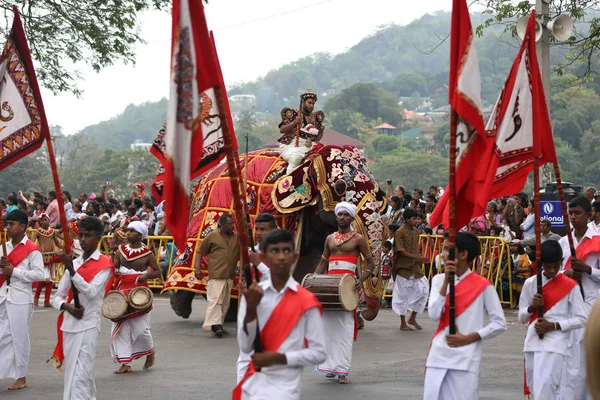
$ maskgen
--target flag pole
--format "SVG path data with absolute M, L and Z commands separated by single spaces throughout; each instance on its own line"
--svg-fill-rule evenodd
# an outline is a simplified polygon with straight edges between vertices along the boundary
M 46 140 L 47 148 L 56 195 L 59 211 L 60 220 L 63 237 L 65 253 L 69 256 L 71 253 L 71 243 L 64 205 L 64 199 L 59 178 L 55 156 L 51 137 L 49 134 Z M 78 295 L 78 291 L 73 282 L 71 282 L 73 297 L 75 307 L 79 308 L 80 304 Z
M 450 261 L 454 261 L 456 252 L 456 232 L 457 228 L 456 211 L 456 147 L 457 113 L 453 108 L 451 109 L 450 132 L 449 157 L 449 206 L 448 249 L 449 253 L 448 257 Z M 448 276 L 449 298 L 449 334 L 456 334 L 455 291 L 455 275 L 453 271 Z
M 566 237 L 567 235 L 572 260 L 577 260 L 576 251 L 572 234 L 572 230 L 568 214 L 568 209 L 564 192 L 563 188 L 561 175 L 558 163 L 558 159 L 553 165 L 557 183 L 557 187 L 559 194 L 559 199 L 561 204 L 563 216 L 564 221 L 566 230 Z M 584 289 L 580 280 L 579 285 L 582 296 L 585 298 L 584 293 Z
M 540 169 L 538 157 L 534 157 L 534 210 L 535 246 L 536 279 L 537 287 L 537 294 L 543 295 L 542 267 L 541 252 L 541 222 L 540 215 L 541 217 L 540 196 L 540 183 L 539 171 Z M 538 318 L 543 318 L 544 310 L 544 306 L 538 306 L 537 311 Z M 543 339 L 545 334 L 541 333 L 537 336 L 541 339 Z

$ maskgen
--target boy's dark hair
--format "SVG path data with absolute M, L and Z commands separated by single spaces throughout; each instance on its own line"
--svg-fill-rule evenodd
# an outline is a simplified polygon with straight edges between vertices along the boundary
M 129 208 L 128 206 L 127 213 L 132 215 L 135 216 L 137 211 L 138 210 L 134 207 L 136 206 L 130 206 Z
M 394 232 L 398 230 L 399 229 L 399 225 L 395 224 L 391 224 L 387 226 L 389 227 L 388 228 L 390 232 Z
M 262 251 L 266 253 L 269 246 L 282 243 L 291 243 L 294 248 L 294 240 L 292 232 L 287 230 L 279 229 L 274 229 L 267 233 L 261 242 L 260 247 Z
M 22 208 L 26 209 L 27 205 L 27 203 L 22 199 L 18 199 L 17 202 L 17 204 L 21 206 Z
M 424 214 L 420 212 L 418 214 L 418 218 L 419 218 L 424 221 L 426 218 Z
M 431 228 L 427 227 L 426 226 L 423 230 L 424 233 L 427 234 L 431 235 L 433 234 L 433 230 Z
M 490 230 L 490 232 L 494 231 L 495 232 L 499 235 L 501 234 L 502 230 L 503 229 L 498 226 L 494 225 L 492 225 L 489 230 Z
M 423 191 L 421 189 L 417 188 L 413 189 L 413 191 L 414 192 L 418 193 L 422 198 L 423 194 Z
M 123 203 L 126 207 L 127 209 L 132 205 L 132 201 L 129 199 L 125 199 L 123 202 Z
M 151 202 L 147 202 L 145 205 L 145 207 L 152 211 L 156 210 L 155 209 L 155 207 L 153 203 Z
M 600 213 L 600 202 L 596 201 L 592 204 L 592 206 L 594 211 Z
M 432 186 L 429 187 L 429 190 L 433 189 L 436 190 L 437 193 L 437 187 L 432 185 Z
M 418 217 L 419 215 L 418 211 L 416 209 L 409 207 L 408 207 L 404 210 L 403 214 L 403 218 L 406 220 L 407 220 L 414 217 Z
M 386 241 L 381 245 L 384 247 L 390 249 L 392 249 L 392 242 L 388 240 Z
M 591 203 L 586 197 L 582 196 L 578 196 L 574 198 L 568 203 L 568 208 L 574 208 L 578 206 L 582 207 L 585 212 L 587 213 L 591 213 L 591 207 L 592 209 Z
M 413 199 L 411 195 L 407 193 L 406 194 L 405 193 L 403 197 L 404 201 L 404 204 L 408 205 L 412 200 Z
M 277 225 L 275 217 L 271 214 L 267 213 L 260 213 L 256 218 L 255 223 L 269 223 L 271 229 L 276 229 Z
M 104 228 L 104 224 L 99 218 L 95 217 L 88 217 L 83 219 L 78 222 L 78 226 L 80 230 L 85 230 L 93 232 L 101 236 L 103 232 Z
M 48 196 L 54 199 L 58 198 L 57 197 L 56 192 L 54 191 L 49 191 L 48 194 Z
M 17 222 L 21 224 L 27 225 L 29 220 L 26 212 L 22 210 L 19 209 L 11 211 L 7 216 L 6 219 L 8 221 L 13 221 Z
M 550 263 L 559 262 L 563 259 L 563 254 L 561 246 L 558 241 L 551 240 L 547 240 L 541 244 L 541 258 L 542 264 L 547 262 Z
M 530 250 L 528 254 L 528 259 L 529 257 L 530 262 L 534 262 L 536 257 L 536 248 L 535 244 L 527 246 Z
M 142 207 L 143 203 L 141 199 L 140 198 L 136 198 L 133 200 L 133 204 L 134 204 L 136 208 L 138 208 Z
M 551 226 L 551 221 L 549 219 L 545 218 L 546 219 L 541 220 L 540 224 L 542 225 L 546 225 Z
M 17 200 L 16 196 L 11 196 L 13 195 L 9 196 L 8 195 L 8 200 L 12 205 L 16 205 L 17 204 Z
M 437 202 L 436 196 L 432 195 L 428 195 L 426 198 L 434 202 L 434 203 L 438 203 Z
M 402 199 L 398 196 L 393 196 L 389 199 L 392 201 L 398 204 L 400 208 L 403 204 L 403 199 Z
M 426 204 L 422 202 L 419 202 L 417 205 L 417 209 L 421 212 L 419 213 L 425 214 L 426 208 Z M 424 220 L 424 217 L 423 218 Z
M 481 248 L 477 236 L 472 233 L 468 232 L 456 232 L 456 247 L 457 251 L 464 251 L 466 250 L 468 254 L 467 259 L 468 262 L 472 262 L 474 259 L 480 255 Z M 445 240 L 447 240 L 449 236 L 448 230 L 443 235 Z

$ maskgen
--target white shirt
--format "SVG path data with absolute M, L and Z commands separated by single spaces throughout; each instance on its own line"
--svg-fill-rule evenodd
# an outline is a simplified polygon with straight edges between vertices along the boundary
M 524 352 L 544 351 L 557 353 L 567 355 L 567 347 L 569 340 L 569 331 L 575 329 L 583 327 L 586 322 L 586 316 L 582 297 L 580 291 L 578 284 L 564 297 L 551 308 L 544 313 L 544 318 L 550 322 L 558 322 L 562 330 L 548 332 L 544 334 L 544 338 L 540 339 L 538 335 L 535 331 L 535 322 L 531 323 L 528 327 L 524 345 Z M 520 297 L 518 319 L 523 324 L 528 324 L 532 314 L 528 312 L 528 308 L 531 304 L 534 296 L 537 292 L 537 277 L 534 276 L 527 279 L 524 283 Z M 542 273 L 542 282 L 544 286 L 551 281 Z
M 591 221 L 588 225 L 588 227 L 592 229 L 593 235 L 600 235 L 600 224 L 597 224 L 593 221 Z
M 257 267 L 258 271 L 262 274 L 259 280 L 262 282 L 268 280 L 266 279 L 270 279 L 270 269 L 262 262 L 261 261 Z M 255 246 L 255 250 L 256 252 L 260 252 L 260 248 L 258 244 L 256 245 Z
M 76 219 L 77 215 L 73 210 L 72 208 L 72 204 L 69 202 L 68 202 L 64 204 L 64 208 L 67 221 L 72 221 Z
M 115 213 L 110 216 L 109 220 L 110 224 L 112 224 L 118 220 L 121 220 L 119 219 L 123 218 L 123 213 L 119 210 L 118 209 Z
M 281 346 L 277 351 L 286 355 L 287 365 L 277 365 L 265 368 L 248 380 L 242 388 L 245 393 L 267 399 L 278 399 L 295 400 L 300 398 L 300 389 L 303 367 L 320 364 L 326 360 L 325 339 L 323 324 L 323 318 L 320 312 L 315 306 L 304 313 Z M 271 314 L 287 290 L 297 291 L 298 284 L 291 276 L 280 293 L 273 286 L 270 278 L 260 283 L 264 293 L 257 311 L 258 323 L 261 329 L 265 326 Z M 242 352 L 251 353 L 257 327 L 257 320 L 248 323 L 244 330 L 244 319 L 246 315 L 246 300 L 242 297 L 238 313 L 238 344 Z M 305 338 L 308 344 L 305 348 Z
M 591 274 L 583 273 L 582 276 L 581 282 L 584 292 L 584 298 L 586 315 L 589 315 L 600 290 L 600 253 L 593 253 L 588 255 L 585 260 L 581 260 L 583 263 L 591 267 Z M 563 272 L 567 262 L 570 258 L 571 253 L 568 238 L 565 236 L 559 240 L 563 253 L 563 264 L 561 269 Z M 589 226 L 584 236 L 580 242 L 578 242 L 574 232 L 572 232 L 575 249 L 584 241 L 591 239 L 594 235 L 593 231 Z
M 443 368 L 447 369 L 468 371 L 479 374 L 482 348 L 482 341 L 495 337 L 506 331 L 507 326 L 503 310 L 496 292 L 492 285 L 488 285 L 486 289 L 479 295 L 461 315 L 456 318 L 457 331 L 465 335 L 475 332 L 479 334 L 481 340 L 463 347 L 451 348 L 447 345 L 446 337 L 449 333 L 449 326 L 433 338 L 426 364 L 427 367 Z M 432 280 L 428 311 L 430 318 L 435 321 L 439 321 L 444 311 L 446 297 L 439 294 L 445 278 L 445 274 L 437 274 Z M 472 271 L 468 270 L 456 280 L 455 287 L 458 287 Z M 486 311 L 490 319 L 489 324 L 483 325 Z
M 32 282 L 35 282 L 44 280 L 44 267 L 42 254 L 38 251 L 34 250 L 16 266 L 13 270 L 11 278 L 11 285 L 7 287 L 7 281 L 0 288 L 0 304 L 6 301 L 13 304 L 23 305 L 33 303 L 33 299 Z M 16 246 L 13 247 L 12 239 L 6 242 L 7 253 L 10 254 Z M 25 235 L 23 239 L 16 245 L 18 246 L 23 245 L 30 239 Z M 0 255 L 4 254 L 0 245 Z
M 106 285 L 112 272 L 110 267 L 98 273 L 88 284 L 77 272 L 71 280 L 70 273 L 66 270 L 59 284 L 57 292 L 51 303 L 56 309 L 60 310 L 62 305 L 67 301 L 69 289 L 71 288 L 72 281 L 79 292 L 79 298 L 80 304 L 84 309 L 83 319 L 78 320 L 69 313 L 65 311 L 62 327 L 63 332 L 75 333 L 94 328 L 100 331 L 101 321 L 101 311 Z M 77 271 L 84 263 L 85 261 L 81 255 L 73 261 L 74 270 Z M 97 249 L 88 259 L 98 260 L 101 254 Z

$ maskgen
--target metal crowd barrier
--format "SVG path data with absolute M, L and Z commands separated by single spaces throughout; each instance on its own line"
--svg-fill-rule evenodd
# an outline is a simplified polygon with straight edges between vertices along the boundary
M 471 268 L 473 272 L 480 274 L 489 279 L 498 294 L 501 303 L 509 306 L 514 305 L 513 302 L 514 297 L 512 279 L 512 272 L 510 269 L 510 250 L 508 242 L 498 237 L 484 236 L 479 236 L 481 255 L 473 261 Z M 429 258 L 429 263 L 422 264 L 422 268 L 423 272 L 430 282 L 435 274 L 441 273 L 443 269 L 442 250 L 444 238 L 440 235 L 421 235 L 419 242 L 422 254 Z M 386 281 L 384 285 L 385 290 L 383 296 L 384 299 L 391 299 L 393 294 L 393 283 Z

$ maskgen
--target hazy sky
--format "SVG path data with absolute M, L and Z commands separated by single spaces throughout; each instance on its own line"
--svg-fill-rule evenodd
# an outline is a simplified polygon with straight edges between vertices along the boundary
M 357 43 L 364 37 L 374 32 L 379 26 L 391 23 L 406 24 L 426 13 L 450 9 L 452 0 L 307 0 L 303 2 L 284 0 L 210 0 L 206 8 L 207 21 L 210 29 L 214 30 L 219 55 L 225 80 L 228 85 L 236 82 L 253 80 L 282 65 L 315 52 L 340 53 Z M 87 126 L 116 116 L 130 103 L 138 104 L 147 101 L 155 101 L 167 95 L 169 82 L 169 63 L 171 19 L 169 13 L 149 12 L 141 16 L 142 36 L 148 43 L 137 47 L 136 66 L 115 65 L 96 73 L 90 68 L 81 67 L 85 80 L 79 83 L 84 92 L 83 97 L 79 99 L 70 94 L 53 95 L 49 91 L 42 89 L 46 111 L 50 124 L 61 125 L 67 134 L 72 134 Z

